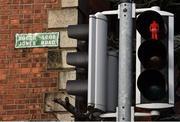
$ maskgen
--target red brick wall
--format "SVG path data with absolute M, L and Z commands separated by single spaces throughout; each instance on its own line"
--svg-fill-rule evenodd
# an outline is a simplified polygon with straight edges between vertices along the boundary
M 43 48 L 25 49 L 15 49 L 14 47 L 15 37 L 14 39 L 16 33 L 26 33 L 43 32 L 47 31 L 47 9 L 60 8 L 59 0 L 0 0 L 0 120 L 44 120 L 55 119 L 53 115 L 49 114 L 45 114 L 43 111 L 43 93 L 46 92 L 57 91 L 57 85 L 58 73 L 51 71 L 47 71 L 47 49 Z

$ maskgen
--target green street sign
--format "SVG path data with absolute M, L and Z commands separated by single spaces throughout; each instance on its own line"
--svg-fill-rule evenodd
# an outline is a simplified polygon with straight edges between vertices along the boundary
M 15 48 L 29 48 L 44 47 L 58 47 L 59 45 L 59 32 L 49 32 L 45 33 L 26 33 L 16 34 L 15 37 Z

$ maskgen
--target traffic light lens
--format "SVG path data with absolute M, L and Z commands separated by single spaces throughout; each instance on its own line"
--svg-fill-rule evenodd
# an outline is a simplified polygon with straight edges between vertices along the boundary
M 165 95 L 166 91 L 166 84 L 164 76 L 158 71 L 156 70 L 147 70 L 142 73 L 141 74 L 138 79 L 137 86 L 138 84 L 138 88 L 141 92 L 144 97 L 144 98 L 154 101 L 162 99 Z
M 136 23 L 136 27 L 138 31 L 144 39 L 148 40 L 151 39 L 155 40 L 162 39 L 163 39 L 167 36 L 165 36 L 167 32 L 166 27 L 167 25 L 164 24 L 164 21 L 162 17 L 158 12 L 152 11 L 146 11 L 142 13 L 138 16 Z
M 166 50 L 164 45 L 159 41 L 147 41 L 143 42 L 139 48 L 138 52 L 138 56 L 140 60 L 144 67 L 144 68 L 159 69 L 163 68 L 166 62 Z

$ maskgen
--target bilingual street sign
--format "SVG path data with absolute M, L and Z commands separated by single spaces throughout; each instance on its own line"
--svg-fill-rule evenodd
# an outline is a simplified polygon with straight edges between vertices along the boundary
M 15 37 L 15 48 L 29 48 L 44 47 L 58 47 L 59 45 L 59 32 L 47 32 L 43 33 L 26 33 L 16 34 Z

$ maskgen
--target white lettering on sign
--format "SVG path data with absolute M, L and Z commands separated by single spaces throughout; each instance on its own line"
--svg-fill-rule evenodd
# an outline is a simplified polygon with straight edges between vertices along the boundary
M 40 47 L 58 47 L 59 43 L 59 32 L 49 32 L 47 33 L 34 33 L 20 34 L 16 34 L 16 37 L 15 48 L 25 48 Z

